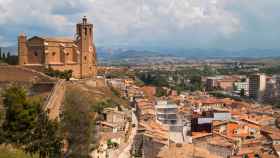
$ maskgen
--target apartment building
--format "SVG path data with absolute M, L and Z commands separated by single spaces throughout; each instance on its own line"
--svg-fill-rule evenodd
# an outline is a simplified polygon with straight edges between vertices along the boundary
M 264 74 L 254 74 L 249 76 L 249 97 L 256 100 L 262 100 L 262 97 L 266 88 L 266 75 Z
M 160 100 L 156 102 L 155 108 L 156 116 L 156 120 L 162 124 L 171 125 L 175 125 L 177 122 L 177 105 L 168 101 L 162 100 Z

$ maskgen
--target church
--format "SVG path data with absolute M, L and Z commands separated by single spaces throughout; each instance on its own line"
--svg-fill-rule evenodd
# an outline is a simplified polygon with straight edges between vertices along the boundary
M 80 78 L 78 79 L 87 78 L 91 78 L 96 76 L 97 72 L 97 65 L 96 50 L 94 45 L 93 36 L 93 25 L 88 22 L 86 17 L 84 17 L 81 23 L 76 24 L 76 32 L 75 39 L 68 38 L 52 37 L 43 37 L 35 36 L 28 39 L 22 32 L 18 38 L 18 47 L 19 65 L 26 66 L 35 66 L 49 68 L 62 71 L 67 70 L 72 70 L 72 74 L 74 78 Z

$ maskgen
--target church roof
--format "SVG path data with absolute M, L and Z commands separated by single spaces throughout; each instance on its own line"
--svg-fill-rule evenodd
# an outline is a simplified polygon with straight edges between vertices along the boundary
M 47 41 L 51 41 L 64 42 L 74 42 L 74 39 L 73 39 L 69 37 L 40 37 L 43 39 Z
M 54 42 L 58 42 L 69 43 L 73 43 L 74 41 L 75 40 L 70 37 L 47 37 L 39 36 L 35 36 L 29 39 L 30 40 L 36 38 L 42 39 L 46 41 L 47 42 L 51 42 L 49 41 Z

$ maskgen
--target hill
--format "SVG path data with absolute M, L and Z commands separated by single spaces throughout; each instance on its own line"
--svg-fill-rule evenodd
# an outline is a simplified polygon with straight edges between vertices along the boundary
M 276 57 L 280 57 L 280 50 L 276 49 L 253 49 L 234 50 L 212 49 L 201 49 L 197 48 L 193 49 L 166 48 L 157 48 L 153 49 L 139 48 L 119 48 L 101 47 L 97 47 L 97 55 L 99 60 L 104 61 L 111 61 L 131 59 L 149 58 L 162 57 L 184 58 L 191 59 L 196 59 L 229 58 L 265 58 L 269 57 L 272 58 Z M 15 55 L 17 54 L 17 46 L 12 46 L 10 47 L 2 47 L 2 52 L 9 52 Z

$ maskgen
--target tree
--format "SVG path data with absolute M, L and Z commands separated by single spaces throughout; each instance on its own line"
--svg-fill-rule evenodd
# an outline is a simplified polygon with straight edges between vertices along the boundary
M 168 95 L 167 94 L 166 90 L 161 87 L 157 87 L 156 90 L 156 97 L 160 97 Z
M 3 133 L 7 141 L 13 144 L 18 145 L 24 145 L 25 143 L 30 141 L 30 136 L 32 132 L 32 129 L 36 128 L 35 127 L 36 121 L 36 117 L 40 107 L 37 102 L 29 101 L 26 97 L 26 93 L 25 89 L 21 87 L 17 87 L 13 86 L 5 91 L 2 95 L 4 99 L 3 103 L 6 110 L 6 116 L 3 125 L 3 129 L 4 129 Z
M 66 157 L 77 158 L 75 157 L 83 158 L 87 158 L 90 152 L 90 147 L 93 137 L 93 120 L 90 115 L 90 104 L 89 100 L 81 90 L 77 89 L 70 89 L 66 91 L 64 103 L 64 108 L 61 117 L 61 121 L 63 130 L 65 134 L 65 137 L 69 145 L 69 147 L 66 153 Z
M 6 54 L 3 52 L 2 56 L 2 60 L 4 60 L 5 62 L 6 58 Z
M 0 46 L 0 60 L 2 60 L 2 48 Z
M 112 107 L 113 105 L 117 105 L 117 103 L 114 103 L 113 100 L 109 99 L 107 100 L 103 100 L 99 102 L 98 102 L 92 106 L 91 111 L 95 112 L 99 114 L 101 114 L 105 108 Z
M 3 96 L 4 100 L 4 104 L 6 111 L 6 115 L 1 132 L 1 138 L 5 138 L 0 143 L 6 143 L 14 145 L 19 148 L 23 149 L 27 153 L 32 154 L 39 153 L 40 158 L 53 157 L 60 157 L 60 152 L 62 139 L 60 136 L 58 128 L 58 124 L 49 120 L 48 119 L 46 112 L 42 111 L 40 102 L 42 102 L 40 98 L 27 98 L 25 89 L 21 87 L 13 86 L 4 91 Z
M 7 59 L 9 59 L 11 55 L 10 56 L 10 52 L 8 52 L 7 55 Z
M 240 96 L 245 96 L 245 91 L 246 90 L 242 89 L 240 91 Z
M 32 135 L 32 141 L 29 143 L 25 145 L 25 151 L 32 154 L 39 153 L 40 158 L 48 158 L 46 157 L 54 158 L 58 158 L 61 156 L 62 142 L 63 139 L 59 130 L 59 125 L 57 121 L 51 121 L 49 120 L 46 112 L 41 111 L 38 117 L 36 124 L 36 128 L 33 130 Z
M 249 158 L 248 154 L 245 154 L 241 157 L 244 158 Z
M 200 76 L 191 76 L 190 79 L 190 89 L 191 91 L 202 90 L 203 89 L 203 85 L 202 80 Z
M 70 80 L 71 76 L 72 78 L 72 72 L 74 71 L 70 70 L 65 70 L 63 71 L 55 70 L 50 67 L 51 68 L 49 68 L 45 70 L 45 74 L 46 74 L 52 77 L 58 77 L 56 78 L 66 79 L 67 81 Z
M 137 77 L 141 80 L 147 85 L 151 85 L 163 87 L 164 86 L 169 86 L 168 82 L 166 78 L 167 77 L 161 76 L 160 72 L 145 72 L 143 73 L 139 73 L 138 72 Z

